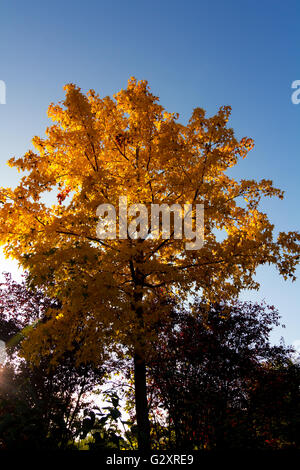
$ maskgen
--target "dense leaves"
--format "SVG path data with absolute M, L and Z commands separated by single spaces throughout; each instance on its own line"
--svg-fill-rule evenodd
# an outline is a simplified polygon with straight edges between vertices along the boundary
M 207 309 L 203 303 L 199 302 L 194 307 L 194 315 L 186 310 L 176 312 L 173 324 L 166 327 L 155 347 L 150 366 L 151 381 L 149 386 L 152 396 L 153 433 L 157 442 L 163 449 L 165 445 L 177 448 L 207 449 L 222 448 L 270 448 L 299 447 L 300 415 L 300 366 L 293 357 L 292 350 L 283 345 L 276 346 L 270 345 L 269 334 L 271 330 L 279 321 L 278 311 L 263 304 L 237 303 L 232 306 L 216 304 Z M 165 427 L 169 421 L 169 428 Z
M 66 352 L 55 366 L 51 364 L 51 355 L 42 357 L 38 365 L 31 364 L 20 358 L 18 354 L 25 337 L 32 326 L 37 320 L 47 324 L 47 312 L 49 308 L 56 308 L 58 313 L 60 308 L 57 301 L 44 296 L 42 292 L 28 289 L 25 279 L 21 284 L 14 281 L 6 274 L 0 288 L 0 339 L 6 342 L 8 354 L 8 359 L 5 366 L 0 369 L 0 438 L 1 446 L 5 448 L 64 448 L 70 445 L 78 434 L 81 423 L 80 414 L 83 408 L 86 394 L 102 383 L 106 370 L 104 365 L 96 367 L 90 364 L 76 365 L 74 356 Z
M 280 233 L 277 240 L 273 236 L 273 226 L 258 206 L 263 197 L 283 197 L 283 192 L 273 187 L 270 180 L 257 181 L 244 179 L 239 182 L 227 175 L 226 171 L 247 156 L 254 144 L 250 138 L 237 139 L 228 124 L 231 110 L 229 106 L 221 107 L 216 115 L 209 118 L 201 108 L 195 108 L 187 125 L 179 123 L 177 113 L 167 113 L 149 89 L 146 81 L 137 82 L 133 77 L 126 88 L 114 96 L 101 98 L 92 90 L 86 96 L 73 83 L 65 86 L 66 96 L 62 103 L 50 105 L 48 115 L 55 122 L 46 130 L 46 138 L 34 137 L 33 142 L 36 152 L 28 151 L 23 157 L 10 159 L 9 164 L 25 173 L 16 189 L 4 188 L 0 191 L 2 206 L 0 213 L 1 230 L 0 239 L 6 253 L 14 257 L 28 270 L 36 285 L 43 286 L 51 297 L 58 298 L 62 303 L 62 314 L 58 319 L 55 310 L 47 327 L 41 324 L 33 334 L 32 343 L 27 352 L 33 356 L 46 352 L 47 344 L 44 338 L 50 335 L 55 339 L 57 355 L 72 347 L 73 338 L 82 339 L 82 347 L 75 353 L 84 361 L 102 361 L 105 343 L 120 342 L 130 347 L 141 348 L 141 329 L 149 339 L 156 318 L 151 309 L 151 299 L 157 295 L 157 286 L 165 286 L 173 296 L 176 291 L 182 300 L 194 288 L 201 291 L 204 298 L 215 301 L 236 296 L 242 288 L 258 288 L 253 275 L 260 264 L 273 263 L 282 275 L 294 279 L 295 266 L 299 258 L 299 233 Z M 101 240 L 96 235 L 96 211 L 99 204 L 112 203 L 118 212 L 120 194 L 127 197 L 129 203 L 144 203 L 150 211 L 150 204 L 203 203 L 205 207 L 205 245 L 200 250 L 185 250 L 186 239 L 161 238 Z M 218 237 L 219 229 L 226 236 Z

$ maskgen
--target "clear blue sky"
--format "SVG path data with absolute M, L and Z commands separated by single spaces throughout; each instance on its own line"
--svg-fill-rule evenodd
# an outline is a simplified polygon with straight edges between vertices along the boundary
M 15 185 L 19 176 L 5 164 L 9 157 L 21 155 L 28 149 L 32 135 L 42 135 L 48 124 L 46 112 L 49 103 L 63 99 L 63 84 L 70 82 L 78 84 L 85 91 L 92 88 L 102 95 L 110 95 L 125 86 L 130 76 L 148 80 L 151 87 L 168 111 L 178 111 L 185 122 L 195 106 L 204 107 L 210 115 L 221 105 L 230 104 L 233 108 L 231 124 L 239 137 L 246 135 L 255 138 L 256 148 L 234 171 L 235 177 L 270 178 L 279 187 L 286 191 L 285 201 L 267 202 L 264 206 L 279 230 L 298 230 L 299 226 L 300 183 L 299 178 L 300 106 L 291 103 L 291 83 L 300 78 L 300 0 L 222 1 L 170 1 L 107 1 L 10 1 L 1 1 L 0 56 L 0 79 L 7 83 L 7 105 L 0 105 L 0 186 Z M 300 316 L 299 293 L 300 280 L 295 283 L 284 282 L 271 267 L 258 270 L 258 278 L 262 283 L 261 291 L 249 294 L 245 293 L 242 298 L 265 299 L 279 308 L 287 330 L 277 330 L 273 337 L 275 341 L 283 334 L 288 344 L 300 339 Z M 1 269 L 14 269 L 14 264 L 5 262 Z

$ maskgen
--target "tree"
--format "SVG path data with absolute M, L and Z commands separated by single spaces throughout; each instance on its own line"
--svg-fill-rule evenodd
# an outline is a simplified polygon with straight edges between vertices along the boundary
M 274 307 L 263 304 L 244 302 L 237 302 L 231 305 L 214 304 L 208 309 L 199 299 L 193 306 L 193 312 L 180 308 L 174 310 L 173 321 L 162 327 L 158 339 L 155 343 L 149 365 L 149 394 L 152 398 L 152 427 L 156 442 L 161 443 L 167 448 L 195 449 L 266 448 L 299 447 L 299 403 L 300 367 L 298 363 L 292 360 L 292 349 L 282 344 L 275 346 L 270 344 L 270 333 L 274 326 L 279 326 L 279 315 Z
M 0 368 L 1 379 L 0 384 L 0 446 L 8 449 L 23 448 L 66 448 L 79 434 L 81 427 L 81 421 L 80 414 L 83 408 L 87 406 L 84 402 L 84 396 L 98 386 L 102 384 L 106 369 L 104 365 L 82 364 L 76 365 L 74 355 L 66 351 L 55 365 L 51 365 L 51 354 L 43 357 L 37 366 L 19 357 L 20 348 L 28 330 L 38 321 L 47 324 L 47 313 L 49 308 L 56 309 L 58 315 L 61 307 L 56 299 L 47 298 L 41 290 L 34 291 L 27 288 L 25 279 L 20 283 L 13 281 L 9 274 L 4 274 L 4 280 L 0 285 L 0 339 L 6 342 L 8 355 L 8 360 L 4 367 Z
M 300 450 L 300 363 L 287 356 L 282 360 L 277 360 L 272 363 L 268 363 L 262 368 L 259 376 L 254 378 L 249 395 L 249 400 L 248 413 L 251 420 L 254 424 L 261 443 L 262 448 L 274 449 L 291 448 Z
M 151 311 L 152 300 L 160 295 L 159 288 L 163 287 L 169 294 L 184 299 L 195 289 L 210 302 L 235 297 L 244 288 L 258 289 L 254 277 L 257 266 L 268 263 L 275 265 L 283 277 L 295 279 L 295 267 L 299 259 L 299 236 L 297 232 L 279 233 L 277 240 L 273 237 L 273 225 L 259 208 L 260 198 L 268 196 L 284 197 L 282 191 L 273 187 L 272 182 L 264 179 L 259 182 L 245 179 L 238 182 L 224 173 L 247 155 L 254 142 L 248 138 L 237 140 L 232 129 L 227 127 L 231 109 L 228 105 L 221 108 L 215 116 L 207 118 L 204 110 L 196 107 L 187 125 L 178 122 L 178 114 L 166 112 L 149 89 L 146 81 L 136 81 L 133 77 L 126 88 L 115 95 L 101 99 L 92 89 L 86 96 L 73 84 L 66 85 L 66 99 L 58 105 L 50 104 L 48 115 L 55 123 L 47 129 L 45 138 L 34 137 L 33 144 L 36 150 L 27 152 L 22 158 L 11 158 L 8 164 L 26 172 L 16 189 L 4 188 L 0 191 L 2 206 L 0 213 L 1 239 L 6 255 L 15 258 L 30 273 L 32 282 L 62 302 L 62 311 L 58 318 L 55 311 L 47 326 L 39 324 L 32 333 L 26 352 L 36 359 L 47 352 L 47 336 L 55 340 L 55 357 L 73 348 L 72 341 L 75 336 L 82 346 L 76 353 L 77 361 L 101 362 L 109 349 L 121 343 L 133 357 L 135 372 L 135 390 L 139 448 L 144 451 L 150 448 L 149 425 L 146 390 L 146 363 L 155 323 L 159 317 L 167 315 L 168 306 Z M 164 238 L 161 230 L 158 237 L 132 238 L 118 228 L 116 238 L 111 240 L 97 237 L 97 209 L 100 204 L 113 204 L 119 217 L 119 195 L 126 197 L 128 204 L 143 203 L 148 210 L 148 222 L 151 204 L 204 204 L 204 246 L 196 250 L 184 249 L 190 237 L 176 238 L 173 225 L 168 238 Z M 194 221 L 197 215 L 194 205 L 190 215 Z M 142 230 L 136 218 L 136 233 Z M 134 224 L 134 214 L 127 219 Z

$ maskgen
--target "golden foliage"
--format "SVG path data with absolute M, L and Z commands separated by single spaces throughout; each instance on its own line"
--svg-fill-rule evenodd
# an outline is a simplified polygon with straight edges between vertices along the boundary
M 180 124 L 176 113 L 167 113 L 150 91 L 147 82 L 130 78 L 127 88 L 111 97 L 100 98 L 92 89 L 86 96 L 72 83 L 65 87 L 66 97 L 62 103 L 49 105 L 48 115 L 54 123 L 46 130 L 46 138 L 33 137 L 35 152 L 29 151 L 21 158 L 8 160 L 10 165 L 25 173 L 16 189 L 2 188 L 0 192 L 1 208 L 0 213 L 1 231 L 0 240 L 7 256 L 15 257 L 31 275 L 32 282 L 45 288 L 48 294 L 58 297 L 63 303 L 62 315 L 52 317 L 50 324 L 38 326 L 32 334 L 32 350 L 45 349 L 47 334 L 54 340 L 57 352 L 72 347 L 74 338 L 85 343 L 81 360 L 88 360 L 99 352 L 99 337 L 115 339 L 129 345 L 134 344 L 136 331 L 149 335 L 162 310 L 153 307 L 157 298 L 161 298 L 160 286 L 166 288 L 169 294 L 185 298 L 192 288 L 200 289 L 204 298 L 211 301 L 236 297 L 243 288 L 258 288 L 253 276 L 259 264 L 274 263 L 282 276 L 294 278 L 295 267 L 299 258 L 299 233 L 280 233 L 277 240 L 273 238 L 273 226 L 259 208 L 261 197 L 276 196 L 282 199 L 283 193 L 268 180 L 234 180 L 225 172 L 247 156 L 253 145 L 253 140 L 245 137 L 238 142 L 232 129 L 227 126 L 231 110 L 229 106 L 221 107 L 215 116 L 208 118 L 202 108 L 195 108 L 187 125 Z M 146 204 L 205 203 L 205 244 L 201 250 L 184 251 L 185 239 L 99 240 L 96 234 L 96 210 L 99 204 L 110 203 L 118 207 L 119 195 L 127 196 L 129 204 L 138 202 Z M 218 229 L 226 234 L 221 240 L 218 234 Z

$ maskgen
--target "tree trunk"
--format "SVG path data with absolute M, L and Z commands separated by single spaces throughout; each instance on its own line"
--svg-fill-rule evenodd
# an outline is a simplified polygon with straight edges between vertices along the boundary
M 134 356 L 134 375 L 135 395 L 136 415 L 138 431 L 138 447 L 139 451 L 145 452 L 149 452 L 151 450 L 150 439 L 150 426 L 148 412 L 147 394 L 146 381 L 146 365 L 145 360 L 138 351 L 135 351 Z
M 143 308 L 142 303 L 143 297 L 142 282 L 138 281 L 135 286 L 134 299 L 134 308 L 137 320 L 137 329 L 136 342 L 134 350 L 134 375 L 135 397 L 136 416 L 138 432 L 138 450 L 144 452 L 150 452 L 151 448 L 150 435 L 150 426 L 148 408 L 147 395 L 146 372 L 145 347 L 145 342 L 146 340 L 144 332 Z M 138 270 L 136 270 L 136 277 L 138 274 Z

